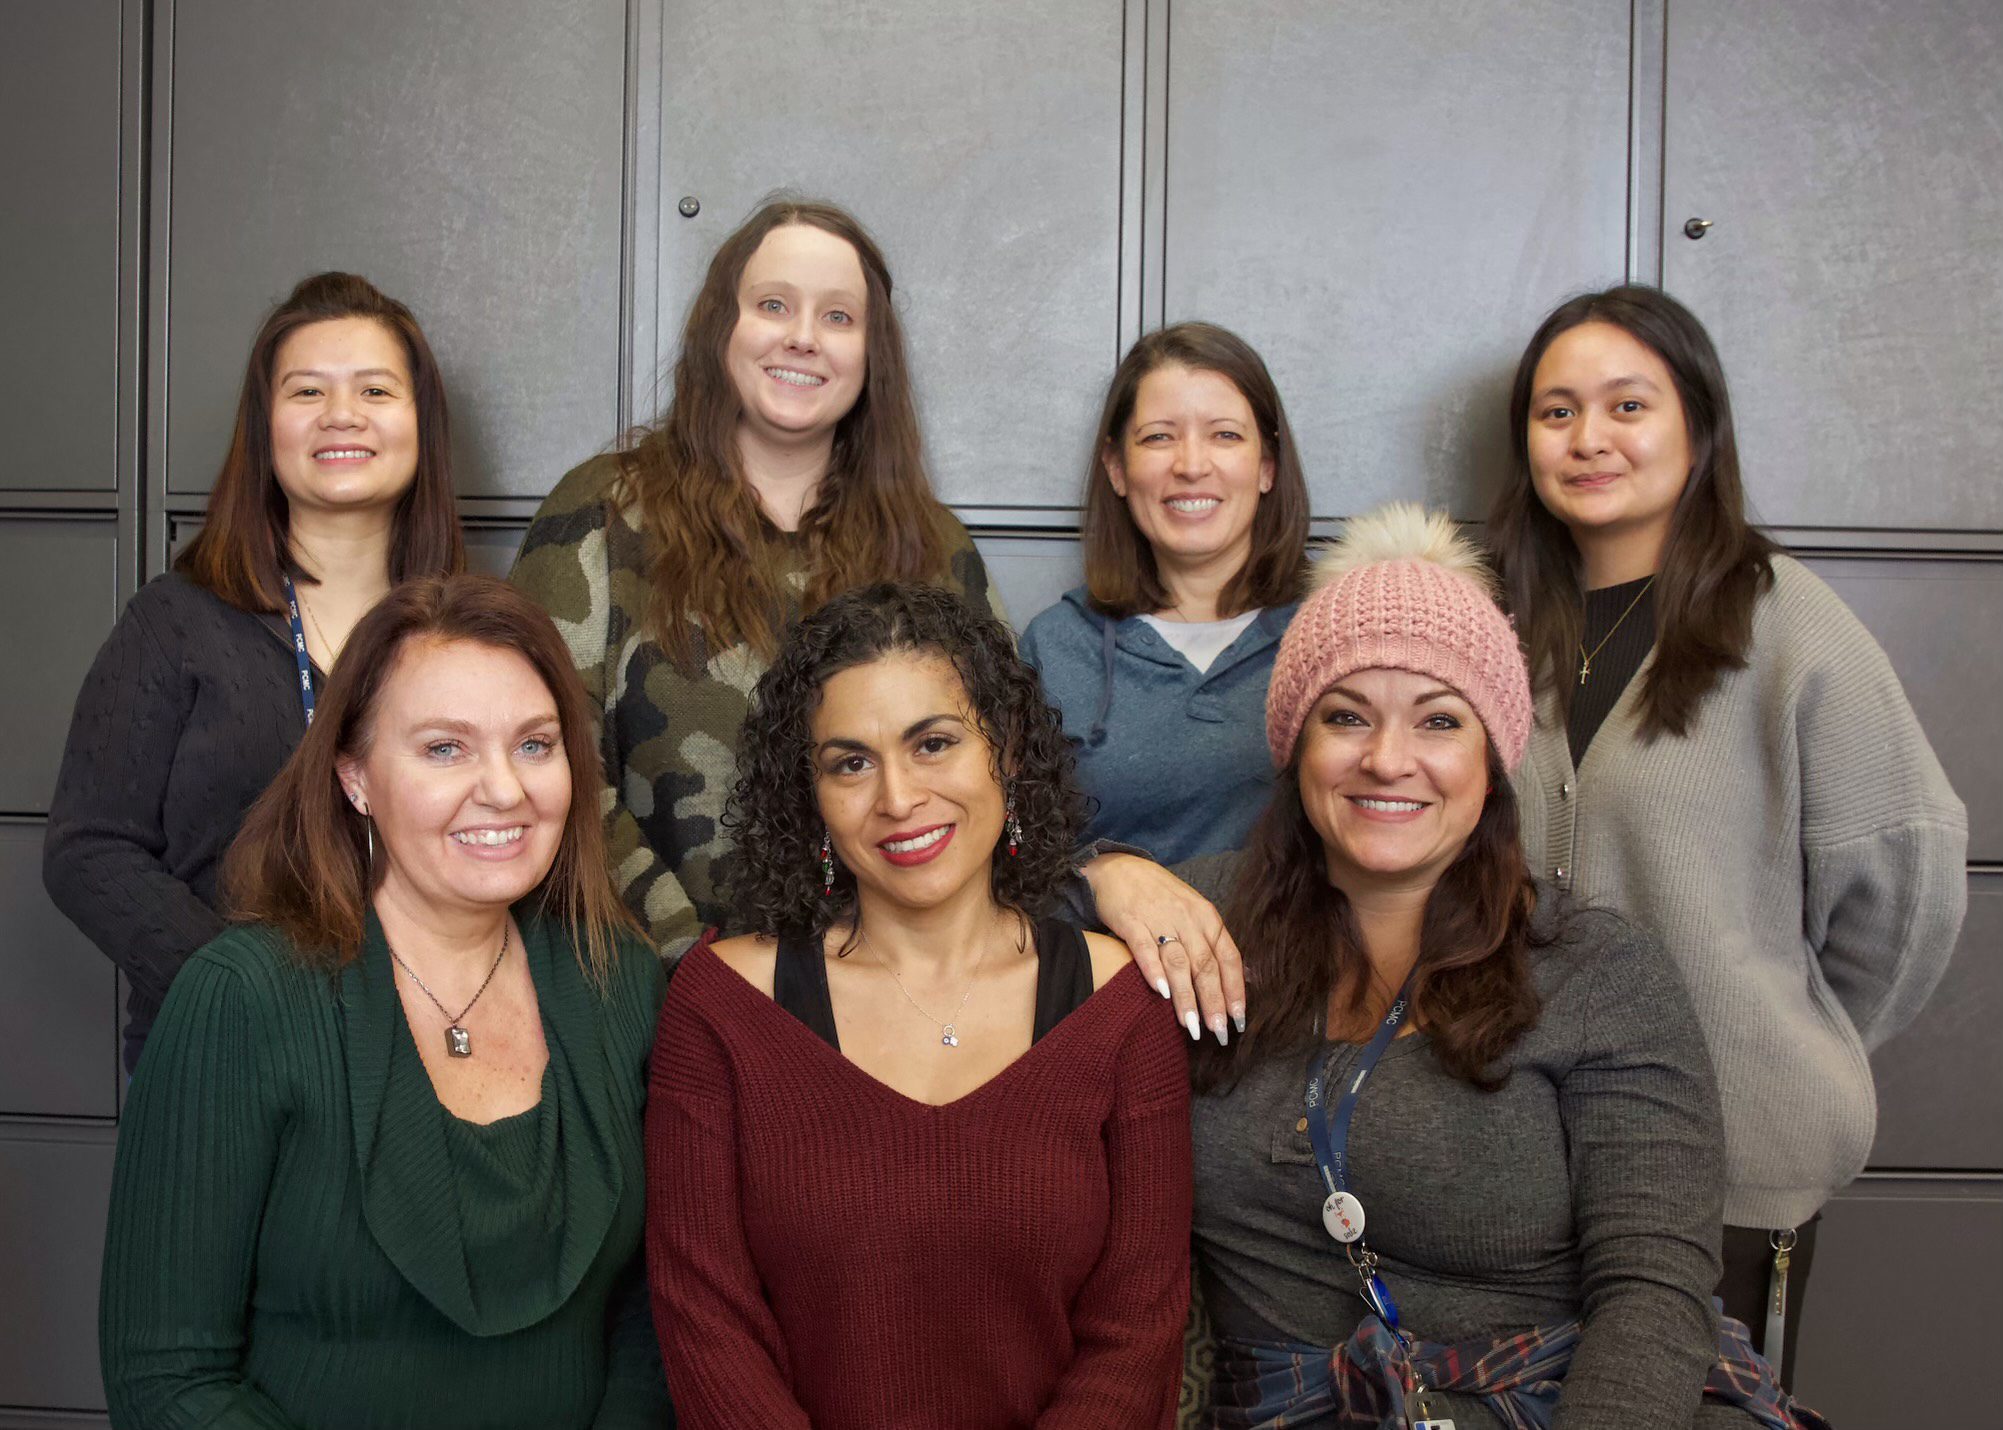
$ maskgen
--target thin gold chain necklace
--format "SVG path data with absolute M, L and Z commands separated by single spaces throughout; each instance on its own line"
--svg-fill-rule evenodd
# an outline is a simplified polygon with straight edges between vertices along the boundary
M 311 606 L 305 599 L 304 594 L 299 594 L 298 600 L 315 632 L 319 637 L 328 654 L 328 668 L 338 661 L 339 649 L 328 639 Z
M 1585 650 L 1582 639 L 1578 644 L 1581 658 L 1578 677 L 1580 686 L 1586 685 L 1590 673 L 1592 658 L 1597 656 L 1652 587 L 1655 576 L 1652 574 L 1606 634 L 1594 647 L 1590 653 Z

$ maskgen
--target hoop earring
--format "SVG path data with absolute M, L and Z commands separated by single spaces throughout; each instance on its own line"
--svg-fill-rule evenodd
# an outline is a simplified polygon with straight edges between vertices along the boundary
M 823 877 L 823 897 L 831 897 L 834 891 L 835 864 L 832 851 L 831 834 L 825 830 L 819 853 Z
M 367 841 L 367 861 L 364 872 L 372 873 L 375 853 L 373 834 L 373 820 L 364 812 L 366 843 Z
M 1007 794 L 1004 820 L 1008 843 L 1007 852 L 1010 858 L 1018 857 L 1019 846 L 1023 838 L 1022 826 L 1015 810 L 1014 794 L 1012 788 Z

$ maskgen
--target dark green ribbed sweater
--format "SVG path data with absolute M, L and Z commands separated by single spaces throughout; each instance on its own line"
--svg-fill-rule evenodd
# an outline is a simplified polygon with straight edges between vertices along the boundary
M 424 1070 L 393 986 L 386 947 L 372 916 L 362 958 L 337 978 L 304 968 L 271 930 L 233 929 L 196 954 L 173 984 L 133 1081 L 118 1144 L 103 1279 L 100 1347 L 112 1419 L 119 1426 L 371 1430 L 375 1427 L 660 1427 L 672 1424 L 636 1260 L 643 1212 L 641 1133 L 647 1057 L 664 979 L 657 959 L 636 943 L 624 944 L 605 995 L 585 981 L 565 932 L 521 907 L 516 912 L 542 1012 L 550 1059 L 538 1107 L 486 1127 L 461 1122 L 443 1110 Z

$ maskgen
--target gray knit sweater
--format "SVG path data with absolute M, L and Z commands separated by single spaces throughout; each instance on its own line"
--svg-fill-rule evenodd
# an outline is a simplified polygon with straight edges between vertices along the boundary
M 1748 667 L 1724 674 L 1686 736 L 1640 742 L 1637 700 L 1647 663 L 1605 720 L 1576 771 L 1549 691 L 1543 695 L 1528 755 L 1516 778 L 1531 868 L 1567 888 L 1582 902 L 1616 909 L 1661 937 L 1682 971 L 1717 1070 L 1727 1135 L 1726 1223 L 1754 1227 L 1798 1226 L 1863 1167 L 1875 1133 L 1875 1096 L 1867 1052 L 1911 1021 L 1945 970 L 1966 905 L 1966 818 L 1883 653 L 1834 592 L 1798 562 L 1776 558 L 1773 587 L 1756 604 Z
M 1367 1085 L 1351 1123 L 1351 1185 L 1368 1210 L 1369 1240 L 1407 1328 L 1427 1340 L 1454 1341 L 1583 1317 L 1585 1330 L 1562 1393 L 1555 1426 L 1685 1430 L 1697 1415 L 1701 1386 L 1717 1351 L 1711 1292 L 1717 1279 L 1722 1143 L 1717 1097 L 1701 1036 L 1673 966 L 1654 940 L 1606 911 L 1561 912 L 1567 900 L 1545 886 L 1533 927 L 1557 941 L 1532 952 L 1541 1016 L 1504 1059 L 1509 1081 L 1487 1094 L 1444 1071 L 1423 1032 L 1395 1040 Z M 1303 1121 L 1308 1049 L 1265 1057 L 1236 1087 L 1194 1099 L 1195 1244 L 1212 1326 L 1221 1338 L 1290 1339 L 1327 1347 L 1345 1341 L 1364 1313 L 1355 1273 L 1319 1221 L 1324 1190 Z M 1461 1430 L 1500 1424 L 1480 1401 L 1446 1396 Z M 1220 860 L 1181 866 L 1207 892 L 1221 892 Z M 1342 1045 L 1334 1069 L 1338 1084 L 1360 1050 Z M 1703 1426 L 1749 1423 L 1735 1411 L 1702 1417 Z

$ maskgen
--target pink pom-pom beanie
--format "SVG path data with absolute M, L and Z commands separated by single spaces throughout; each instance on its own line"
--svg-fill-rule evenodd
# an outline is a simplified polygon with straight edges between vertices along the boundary
M 1526 663 L 1514 628 L 1492 597 L 1493 579 L 1478 553 L 1457 531 L 1446 513 L 1427 513 L 1413 503 L 1394 503 L 1349 523 L 1340 542 L 1317 565 L 1313 589 L 1283 635 L 1270 682 L 1267 704 L 1267 737 L 1275 767 L 1287 765 L 1309 711 L 1329 687 L 1355 671 L 1373 668 L 1401 669 L 1432 676 L 1460 693 L 1475 711 L 1507 770 L 1514 772 L 1525 751 L 1534 715 Z

